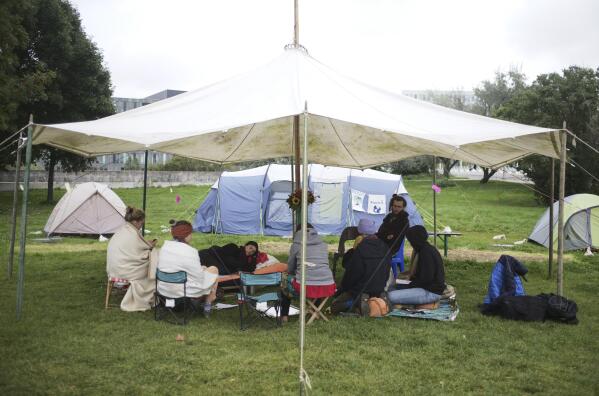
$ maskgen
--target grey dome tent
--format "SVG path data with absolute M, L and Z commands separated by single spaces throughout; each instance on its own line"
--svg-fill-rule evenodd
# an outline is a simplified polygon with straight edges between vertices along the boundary
M 599 248 L 599 196 L 590 194 L 575 194 L 565 198 L 564 215 L 564 250 L 571 250 L 582 249 L 588 247 Z M 528 239 L 543 245 L 549 248 L 549 207 L 538 221 Z M 557 246 L 558 230 L 557 232 L 559 202 L 554 202 L 554 232 L 553 234 L 554 246 Z
M 103 234 L 113 234 L 125 223 L 124 218 L 126 207 L 122 200 L 106 185 L 93 182 L 78 184 L 73 190 L 66 193 L 55 206 L 44 228 L 45 234 L 88 234 L 92 235 Z

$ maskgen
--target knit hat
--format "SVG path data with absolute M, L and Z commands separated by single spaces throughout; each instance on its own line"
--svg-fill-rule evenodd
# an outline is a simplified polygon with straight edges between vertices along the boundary
M 376 233 L 377 231 L 375 224 L 376 223 L 372 220 L 363 218 L 359 220 L 358 227 L 358 231 L 360 234 L 367 235 L 371 235 Z
M 179 221 L 175 223 L 175 222 L 171 220 L 171 235 L 175 238 L 181 240 L 182 240 L 192 233 L 193 229 L 191 224 L 189 222 L 185 221 Z

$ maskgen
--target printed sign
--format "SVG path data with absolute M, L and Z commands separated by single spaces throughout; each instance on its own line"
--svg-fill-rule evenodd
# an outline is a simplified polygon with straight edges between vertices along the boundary
M 365 212 L 364 208 L 363 204 L 366 193 L 357 190 L 351 189 L 351 190 L 352 210 L 361 212 Z
M 373 214 L 386 214 L 386 195 L 374 195 L 368 194 L 368 213 Z

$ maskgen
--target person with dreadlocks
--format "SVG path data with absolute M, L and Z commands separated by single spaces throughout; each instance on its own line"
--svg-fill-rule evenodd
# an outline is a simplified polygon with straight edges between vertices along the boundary
M 187 271 L 186 295 L 194 306 L 203 305 L 204 316 L 209 317 L 211 310 L 212 303 L 216 298 L 217 279 L 219 272 L 216 266 L 203 266 L 196 249 L 189 244 L 192 238 L 192 225 L 188 221 L 182 220 L 176 221 L 171 219 L 171 234 L 174 241 L 165 241 L 159 253 L 158 270 L 165 272 Z M 171 297 L 183 297 L 183 285 L 158 282 L 158 292 Z
M 404 197 L 403 197 L 394 193 L 389 202 L 389 212 L 385 217 L 376 235 L 385 242 L 391 250 L 391 256 L 394 256 L 400 248 L 404 240 L 405 234 L 409 226 L 409 216 L 406 210 L 407 202 Z

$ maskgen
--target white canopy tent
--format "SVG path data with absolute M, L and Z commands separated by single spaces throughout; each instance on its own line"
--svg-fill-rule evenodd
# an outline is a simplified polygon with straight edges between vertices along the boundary
M 307 112 L 310 116 L 308 149 L 311 162 L 354 168 L 364 168 L 425 154 L 454 158 L 488 167 L 497 167 L 534 153 L 559 159 L 558 130 L 524 125 L 476 115 L 446 108 L 373 87 L 339 74 L 310 56 L 304 48 L 290 46 L 281 55 L 262 67 L 242 75 L 139 108 L 94 121 L 34 126 L 33 144 L 45 144 L 86 156 L 150 149 L 213 162 L 227 163 L 289 156 L 292 151 L 291 131 L 294 116 Z

